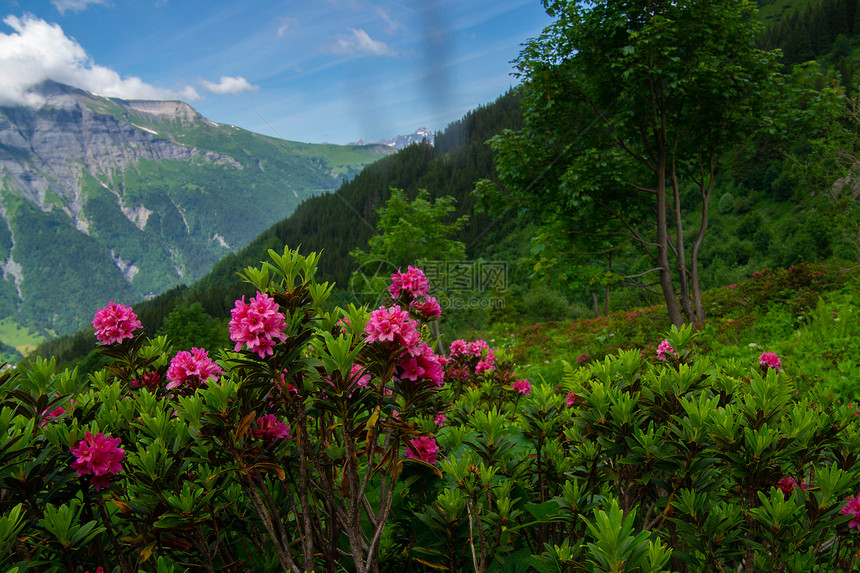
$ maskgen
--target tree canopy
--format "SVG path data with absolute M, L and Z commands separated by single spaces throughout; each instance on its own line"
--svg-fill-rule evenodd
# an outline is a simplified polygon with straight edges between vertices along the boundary
M 744 0 L 694 0 L 683 2 L 660 0 L 606 0 L 598 2 L 574 1 L 544 1 L 547 11 L 556 21 L 525 46 L 516 65 L 523 82 L 526 128 L 497 137 L 494 145 L 500 177 L 515 198 L 539 220 L 553 215 L 567 218 L 573 235 L 584 241 L 599 234 L 617 244 L 631 240 L 640 246 L 650 262 L 649 268 L 631 270 L 627 276 L 645 286 L 660 286 L 672 322 L 703 321 L 697 258 L 707 228 L 708 206 L 716 178 L 725 170 L 753 156 L 758 138 L 778 129 L 775 91 L 779 86 L 777 54 L 759 49 L 755 42 L 759 32 L 754 4 Z M 688 206 L 681 205 L 681 188 L 688 185 L 696 186 L 698 201 Z M 700 209 L 698 224 L 685 230 L 682 217 L 691 206 Z M 684 242 L 693 238 L 689 254 Z M 658 277 L 649 284 L 647 276 Z

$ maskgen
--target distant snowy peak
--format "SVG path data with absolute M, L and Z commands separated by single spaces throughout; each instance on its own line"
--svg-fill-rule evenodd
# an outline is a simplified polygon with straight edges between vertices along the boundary
M 435 133 L 425 127 L 419 127 L 412 134 L 404 135 L 399 135 L 394 138 L 372 142 L 359 139 L 355 144 L 359 145 L 380 144 L 388 146 L 399 150 L 413 143 L 419 143 L 425 140 L 431 145 L 434 145 Z

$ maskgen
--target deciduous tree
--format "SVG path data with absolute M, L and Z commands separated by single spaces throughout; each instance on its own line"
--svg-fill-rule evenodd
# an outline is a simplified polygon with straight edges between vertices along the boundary
M 619 242 L 632 240 L 645 251 L 653 265 L 628 275 L 648 285 L 644 277 L 655 275 L 673 323 L 704 320 L 698 273 L 698 254 L 707 231 L 709 202 L 716 178 L 729 168 L 754 156 L 760 136 L 777 131 L 778 53 L 760 50 L 755 43 L 759 30 L 755 5 L 747 0 L 601 0 L 544 0 L 545 9 L 556 19 L 541 35 L 527 43 L 516 64 L 523 82 L 526 128 L 499 136 L 494 143 L 500 176 L 514 198 L 539 219 L 552 215 L 566 217 L 573 231 L 583 236 L 600 234 Z M 696 185 L 698 200 L 695 205 L 681 205 L 681 185 Z M 693 207 L 699 210 L 695 225 L 685 228 L 685 213 Z

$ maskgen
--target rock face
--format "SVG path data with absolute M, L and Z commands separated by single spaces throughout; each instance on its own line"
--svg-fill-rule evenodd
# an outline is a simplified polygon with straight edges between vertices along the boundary
M 125 121 L 98 110 L 107 102 L 86 92 L 58 84 L 47 84 L 42 90 L 48 101 L 41 109 L 13 108 L 0 108 L 0 170 L 10 178 L 12 186 L 30 201 L 47 211 L 53 206 L 45 204 L 48 188 L 62 200 L 62 208 L 71 218 L 78 219 L 81 209 L 81 177 L 84 172 L 97 177 L 135 166 L 142 159 L 187 161 L 198 156 L 214 163 L 222 162 L 241 170 L 242 165 L 229 156 L 176 144 L 168 140 L 156 130 Z M 203 117 L 184 102 L 108 100 L 121 108 L 149 116 L 149 122 L 166 120 L 180 124 L 201 121 Z
M 180 101 L 127 101 L 99 96 L 50 81 L 39 88 L 46 103 L 40 108 L 0 107 L 0 308 L 0 319 L 11 316 L 20 324 L 51 333 L 64 334 L 86 325 L 95 309 L 111 300 L 133 302 L 202 276 L 221 257 L 244 246 L 271 224 L 289 215 L 303 198 L 338 187 L 338 171 L 354 172 L 384 154 L 372 147 L 350 149 L 354 163 L 331 166 L 327 155 L 334 146 L 313 146 L 280 141 L 209 121 Z

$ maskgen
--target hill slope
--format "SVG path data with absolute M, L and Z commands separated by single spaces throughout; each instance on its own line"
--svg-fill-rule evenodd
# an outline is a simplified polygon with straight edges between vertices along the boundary
M 208 121 L 182 101 L 128 101 L 101 97 L 57 83 L 45 83 L 40 90 L 47 103 L 38 109 L 0 106 L 0 319 L 12 317 L 23 326 L 64 335 L 85 325 L 97 305 L 106 300 L 135 302 L 200 278 L 223 256 L 248 244 L 260 232 L 292 212 L 303 199 L 333 189 L 367 165 L 392 151 L 387 146 L 344 146 L 303 144 L 278 140 Z

